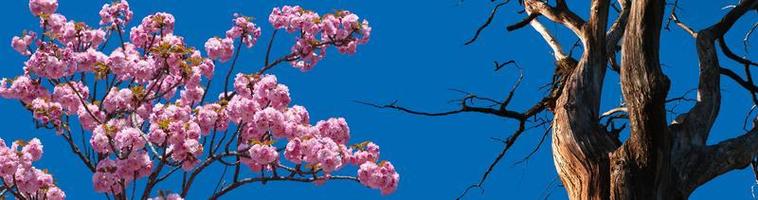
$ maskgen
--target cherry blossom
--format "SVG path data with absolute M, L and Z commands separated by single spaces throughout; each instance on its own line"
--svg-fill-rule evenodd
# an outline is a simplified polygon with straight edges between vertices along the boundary
M 20 37 L 15 35 L 12 39 L 12 48 L 21 54 L 26 56 L 31 55 L 29 48 L 36 36 L 36 33 L 32 32 L 27 32 L 25 31 L 23 35 Z
M 207 40 L 205 44 L 205 49 L 210 59 L 218 59 L 224 62 L 228 60 L 232 57 L 234 45 L 234 42 L 232 38 L 222 38 L 224 39 L 214 37 Z
M 33 14 L 37 16 L 45 14 L 50 14 L 55 13 L 58 7 L 58 1 L 56 0 L 30 0 L 29 3 L 29 8 L 32 13 Z
M 33 162 L 40 160 L 43 152 L 43 146 L 38 138 L 34 138 L 29 141 L 18 140 L 13 142 L 9 148 L 3 139 L 0 139 L 0 181 L 8 188 L 8 192 L 13 194 L 18 197 L 33 199 L 40 199 L 63 200 L 66 196 L 64 192 L 56 186 L 52 176 L 47 170 L 41 170 L 33 166 Z
M 389 161 L 385 161 L 378 164 L 372 162 L 368 162 L 361 164 L 358 173 L 358 177 L 361 182 L 369 187 L 376 189 L 380 189 L 383 194 L 388 194 L 393 193 L 396 189 L 398 185 L 399 181 L 399 176 L 394 167 Z
M 260 181 L 277 180 L 323 184 L 335 177 L 356 181 L 387 194 L 395 190 L 400 177 L 389 162 L 379 162 L 379 146 L 369 141 L 350 145 L 350 127 L 344 118 L 334 117 L 312 123 L 310 114 L 304 106 L 294 105 L 289 87 L 269 70 L 277 65 L 289 63 L 302 71 L 308 71 L 326 56 L 326 49 L 333 46 L 342 54 L 353 54 L 358 46 L 367 42 L 371 31 L 369 23 L 348 11 L 320 14 L 295 5 L 273 8 L 269 21 L 275 29 L 282 29 L 296 36 L 288 54 L 267 63 L 256 71 L 233 70 L 243 45 L 251 49 L 261 36 L 261 28 L 249 17 L 234 13 L 232 24 L 223 37 L 212 37 L 204 43 L 204 52 L 186 43 L 184 37 L 174 33 L 175 19 L 171 13 L 159 12 L 148 15 L 126 33 L 128 23 L 134 18 L 129 2 L 122 0 L 103 5 L 99 13 L 99 27 L 72 20 L 57 12 L 58 2 L 54 0 L 29 0 L 29 9 L 40 21 L 38 32 L 28 31 L 11 39 L 11 47 L 26 57 L 22 75 L 0 81 L 0 97 L 19 101 L 30 111 L 37 127 L 53 130 L 67 142 L 92 174 L 93 190 L 115 199 L 136 198 L 129 190 L 139 184 L 146 188 L 140 199 L 186 199 L 195 176 L 212 165 L 226 164 L 247 167 L 241 174 Z M 33 167 L 31 163 L 40 159 L 43 153 L 40 140 L 34 139 L 28 142 L 14 142 L 10 148 L 0 143 L 0 179 L 18 181 L 13 195 L 37 195 L 34 199 L 62 199 L 66 196 L 54 183 L 51 174 Z M 181 193 L 155 192 L 165 178 L 182 173 L 187 174 L 187 183 L 180 186 Z M 219 94 L 209 94 L 211 81 L 224 81 L 224 90 Z M 357 177 L 337 175 L 349 165 L 359 168 Z M 212 195 L 213 199 L 237 187 L 228 184 Z M 218 68 L 225 70 L 221 79 L 214 77 Z M 240 184 L 238 176 L 229 184 Z M 72 134 L 77 129 L 89 134 Z M 234 90 L 228 91 L 226 84 L 231 84 Z M 238 72 L 231 81 L 233 72 Z
M 120 0 L 110 4 L 105 4 L 100 11 L 99 14 L 101 18 L 100 25 L 107 25 L 111 23 L 116 26 L 122 26 L 128 23 L 133 18 L 133 13 L 130 9 L 128 2 L 125 0 Z

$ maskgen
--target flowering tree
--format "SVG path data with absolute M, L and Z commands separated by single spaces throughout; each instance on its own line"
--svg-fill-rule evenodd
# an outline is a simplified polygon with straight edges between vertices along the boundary
M 346 10 L 322 15 L 296 6 L 275 7 L 268 18 L 276 32 L 281 29 L 298 35 L 290 53 L 280 58 L 268 60 L 274 37 L 269 42 L 264 65 L 256 72 L 236 74 L 230 89 L 231 75 L 243 46 L 250 48 L 256 45 L 262 29 L 249 18 L 235 13 L 231 27 L 223 37 L 211 37 L 204 45 L 207 56 L 184 43 L 183 38 L 174 34 L 174 16 L 161 12 L 146 16 L 139 25 L 127 31 L 126 26 L 134 17 L 129 4 L 124 0 L 102 6 L 99 29 L 68 19 L 57 12 L 58 0 L 30 0 L 29 5 L 32 14 L 40 19 L 41 32 L 27 31 L 12 39 L 12 47 L 28 59 L 24 64 L 24 74 L 12 79 L 3 79 L 0 88 L 1 97 L 17 100 L 32 113 L 36 126 L 53 130 L 69 144 L 71 150 L 92 173 L 93 189 L 115 199 L 139 198 L 180 199 L 187 197 L 198 175 L 214 163 L 233 169 L 233 173 L 211 196 L 215 199 L 247 183 L 273 181 L 311 182 L 319 184 L 329 180 L 352 180 L 387 194 L 394 192 L 400 178 L 390 161 L 379 161 L 379 146 L 368 141 L 350 145 L 350 129 L 344 118 L 332 118 L 311 124 L 308 111 L 302 106 L 292 105 L 288 87 L 266 71 L 285 62 L 303 71 L 311 70 L 325 56 L 327 47 L 334 47 L 342 54 L 352 54 L 370 39 L 371 28 L 367 21 Z M 19 199 L 65 199 L 65 194 L 53 184 L 51 175 L 30 165 L 42 155 L 40 140 L 34 139 L 29 142 L 17 141 L 10 147 L 0 146 L 0 174 L 4 189 Z M 223 93 L 207 96 L 217 65 L 232 60 L 224 77 Z M 181 186 L 170 193 L 153 189 L 178 171 L 185 171 Z M 357 176 L 335 175 L 345 165 L 358 166 Z M 72 133 L 77 128 L 89 133 L 89 141 L 75 139 Z M 104 53 L 110 40 L 117 40 L 115 49 L 108 54 Z M 259 176 L 245 178 L 242 170 L 256 171 Z

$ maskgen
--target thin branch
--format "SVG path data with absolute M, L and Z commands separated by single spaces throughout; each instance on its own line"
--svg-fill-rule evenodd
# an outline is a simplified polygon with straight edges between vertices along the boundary
M 513 31 L 522 28 L 527 25 L 532 21 L 537 18 L 540 14 L 538 13 L 530 13 L 525 18 L 518 22 L 514 24 L 510 25 L 506 27 L 507 31 Z
M 227 186 L 226 186 L 217 192 L 213 193 L 209 199 L 214 200 L 239 187 L 249 183 L 260 182 L 267 181 L 265 182 L 276 181 L 281 181 L 304 182 L 309 182 L 322 181 L 328 179 L 324 177 L 308 178 L 299 178 L 283 176 L 276 176 L 274 177 L 264 177 L 248 178 L 242 179 Z M 342 176 L 334 175 L 327 178 L 330 180 L 349 180 L 357 182 L 360 181 L 356 177 L 346 176 Z
M 465 189 L 463 193 L 456 198 L 458 200 L 465 196 L 470 190 L 476 188 L 481 189 L 484 183 L 497 165 L 500 162 L 507 152 L 513 145 L 520 135 L 524 132 L 525 128 L 525 121 L 520 121 L 518 129 L 505 141 L 503 149 L 501 151 L 483 174 L 480 180 L 475 184 L 471 185 Z
M 485 22 L 485 23 L 480 26 L 476 31 L 474 36 L 466 42 L 465 41 L 464 45 L 468 45 L 476 41 L 478 38 L 481 32 L 487 27 L 488 27 L 494 18 L 499 8 L 504 5 L 508 3 L 511 0 L 507 0 L 505 1 L 500 3 L 495 6 L 491 11 L 489 16 Z

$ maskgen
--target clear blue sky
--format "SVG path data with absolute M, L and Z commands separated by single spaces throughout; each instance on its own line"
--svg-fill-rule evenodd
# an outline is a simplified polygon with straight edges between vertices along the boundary
M 189 44 L 200 48 L 208 37 L 221 35 L 230 27 L 232 14 L 236 12 L 255 17 L 255 22 L 263 27 L 262 41 L 268 41 L 272 30 L 266 19 L 272 7 L 288 4 L 299 4 L 322 13 L 339 9 L 351 10 L 370 21 L 374 31 L 370 43 L 361 47 L 355 56 L 342 56 L 333 51 L 312 72 L 302 73 L 284 64 L 272 71 L 290 88 L 295 103 L 306 106 L 314 119 L 324 119 L 331 116 L 345 116 L 353 132 L 353 141 L 372 140 L 382 146 L 382 158 L 391 160 L 401 174 L 400 187 L 395 194 L 383 198 L 379 193 L 352 182 L 330 182 L 323 186 L 295 183 L 250 184 L 230 194 L 227 198 L 284 199 L 451 199 L 476 180 L 502 147 L 490 137 L 506 138 L 517 127 L 513 121 L 479 114 L 467 114 L 437 118 L 414 116 L 387 110 L 379 110 L 352 102 L 359 99 L 383 104 L 398 99 L 400 104 L 430 111 L 452 109 L 457 105 L 449 102 L 462 96 L 447 89 L 459 89 L 501 99 L 518 75 L 512 67 L 494 73 L 492 62 L 514 59 L 524 68 L 526 77 L 513 104 L 513 109 L 523 109 L 540 99 L 545 92 L 537 89 L 548 82 L 553 69 L 551 53 L 538 34 L 528 27 L 514 32 L 506 32 L 504 27 L 521 19 L 516 2 L 504 7 L 477 43 L 466 47 L 463 43 L 485 19 L 494 4 L 484 0 L 366 1 L 333 0 L 303 1 L 224 0 L 212 1 L 164 0 L 142 1 L 132 0 L 131 4 L 135 14 L 134 25 L 146 15 L 158 11 L 166 11 L 176 15 L 176 34 L 183 35 Z M 496 169 L 485 185 L 484 194 L 477 191 L 470 193 L 467 199 L 541 199 L 549 195 L 549 199 L 566 199 L 565 192 L 557 184 L 548 141 L 528 163 L 513 165 L 534 147 L 543 132 L 539 129 L 526 133 Z M 34 130 L 30 115 L 16 101 L 0 100 L 0 136 L 8 141 L 40 137 L 45 145 L 45 154 L 37 166 L 49 169 L 70 199 L 90 199 L 104 197 L 92 192 L 91 176 L 68 150 L 64 140 L 49 130 Z M 672 80 L 672 95 L 677 96 L 695 87 L 698 68 L 693 40 L 680 30 L 675 28 L 669 32 L 663 31 L 661 56 L 665 71 Z M 12 77 L 22 73 L 23 58 L 10 48 L 10 38 L 25 29 L 38 30 L 36 19 L 30 14 L 25 0 L 11 0 L 2 2 L 0 17 L 4 21 L 0 31 L 0 41 L 6 41 L 4 48 L 0 48 L 0 77 Z M 743 117 L 751 104 L 748 96 L 730 80 L 723 79 L 723 105 L 711 138 L 712 143 L 740 134 Z M 755 182 L 751 170 L 737 170 L 718 178 L 701 187 L 692 195 L 692 199 L 749 199 L 751 187 Z M 682 1 L 679 16 L 697 30 L 717 21 L 726 12 L 720 9 L 729 2 L 703 1 Z M 95 25 L 99 19 L 97 13 L 105 1 L 61 0 L 59 10 L 69 18 Z M 746 53 L 741 47 L 741 40 L 747 28 L 758 19 L 755 12 L 749 12 L 727 36 L 733 49 L 742 56 Z M 251 72 L 261 65 L 265 48 L 261 45 L 255 48 L 242 50 L 238 71 Z M 613 108 L 620 102 L 618 75 L 608 72 L 604 94 L 603 109 Z M 205 199 L 221 169 L 217 168 L 206 174 L 194 188 L 191 199 Z M 288 52 L 292 37 L 280 33 L 272 55 L 281 55 Z M 569 32 L 559 26 L 546 23 L 557 34 L 565 46 L 570 46 L 574 41 Z M 587 2 L 572 2 L 571 8 L 586 18 Z M 165 189 L 177 188 L 177 181 L 158 187 Z M 228 70 L 228 64 L 218 66 L 217 73 Z M 722 58 L 725 67 L 739 67 Z M 749 43 L 758 48 L 757 38 Z M 749 58 L 756 59 L 755 50 Z M 342 173 L 354 173 L 351 168 Z

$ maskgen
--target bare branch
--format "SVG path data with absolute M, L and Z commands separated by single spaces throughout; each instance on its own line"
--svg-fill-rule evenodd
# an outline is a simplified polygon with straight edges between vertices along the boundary
M 697 33 L 690 27 L 680 20 L 675 12 L 672 11 L 672 12 L 669 19 L 675 23 L 675 24 L 681 28 L 691 36 L 694 38 L 697 37 Z
M 303 182 L 311 182 L 320 181 L 328 179 L 324 177 L 306 178 L 302 178 L 282 176 L 273 176 L 271 177 L 264 177 L 248 178 L 242 179 L 229 185 L 224 187 L 217 192 L 213 193 L 209 199 L 215 200 L 229 192 L 241 186 L 245 185 L 249 183 L 259 182 L 280 181 Z M 358 182 L 358 179 L 356 177 L 346 176 L 333 175 L 328 178 L 330 180 L 349 180 Z
M 485 22 L 485 23 L 480 26 L 476 31 L 475 35 L 470 39 L 466 42 L 465 41 L 464 45 L 468 45 L 476 41 L 478 38 L 481 32 L 487 27 L 488 27 L 494 18 L 499 8 L 504 5 L 508 3 L 511 0 L 507 0 L 505 1 L 500 3 L 495 6 L 491 11 L 489 16 Z
M 527 13 L 537 13 L 549 19 L 554 22 L 562 24 L 574 32 L 578 36 L 583 36 L 584 34 L 583 28 L 586 22 L 574 13 L 567 9 L 565 6 L 553 7 L 544 2 L 536 0 L 525 0 L 524 5 Z
M 495 159 L 489 166 L 482 176 L 478 183 L 471 185 L 465 189 L 463 193 L 455 199 L 459 200 L 463 197 L 472 189 L 478 188 L 481 189 L 484 183 L 497 165 L 502 159 L 518 138 L 525 130 L 525 121 L 520 121 L 518 129 L 506 140 L 505 139 L 503 150 L 499 153 Z
M 527 17 L 516 23 L 508 26 L 505 28 L 509 31 L 513 31 L 521 28 L 527 25 L 532 21 L 537 18 L 540 14 L 538 13 L 529 13 Z
M 693 186 L 698 186 L 716 177 L 732 170 L 744 168 L 751 164 L 758 151 L 758 128 L 753 128 L 752 130 L 738 137 L 723 141 L 715 145 L 704 147 L 699 153 L 697 158 L 696 156 L 690 164 L 699 166 L 690 168 L 689 167 L 687 184 Z
M 748 11 L 758 6 L 758 0 L 745 0 L 731 10 L 717 23 L 707 28 L 696 33 L 696 43 L 700 68 L 700 74 L 698 86 L 698 101 L 686 115 L 683 123 L 684 129 L 693 138 L 683 138 L 699 145 L 703 145 L 706 141 L 709 133 L 718 114 L 721 101 L 720 84 L 719 74 L 724 74 L 738 82 L 743 87 L 754 93 L 752 80 L 751 76 L 747 81 L 743 81 L 738 75 L 730 70 L 720 67 L 714 44 L 715 40 L 721 38 L 732 26 L 738 19 Z M 722 51 L 723 49 L 727 55 L 730 51 L 726 47 L 721 39 Z
M 534 30 L 538 32 L 543 38 L 553 51 L 554 56 L 556 61 L 569 57 L 565 54 L 561 45 L 550 32 L 546 29 L 542 23 L 535 19 L 530 21 L 530 25 L 532 26 Z

